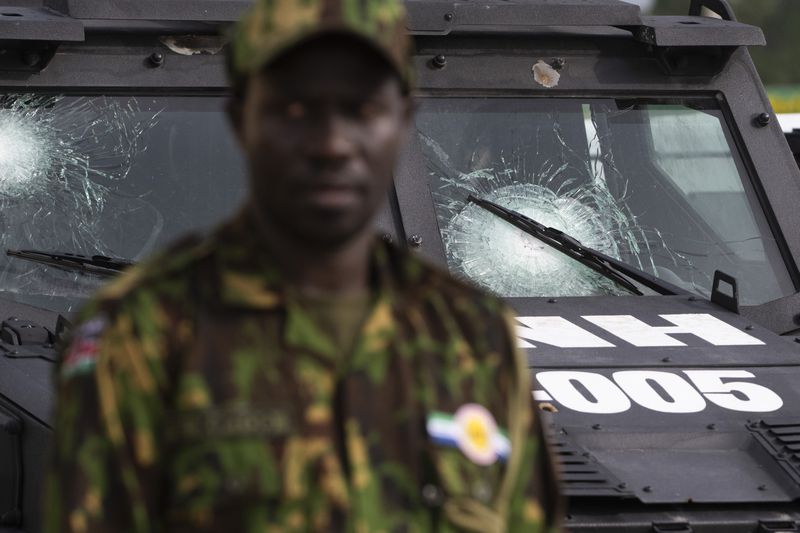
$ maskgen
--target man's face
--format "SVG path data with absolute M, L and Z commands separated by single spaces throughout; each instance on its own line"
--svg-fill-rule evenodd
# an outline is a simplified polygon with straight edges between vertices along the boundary
M 402 91 L 399 79 L 377 53 L 355 39 L 344 36 L 326 36 L 314 40 L 285 54 L 261 74 L 250 78 L 243 101 L 233 111 L 237 132 L 250 166 L 253 205 L 275 230 L 292 239 L 300 239 L 317 246 L 339 246 L 368 229 L 372 217 L 386 196 L 398 154 L 406 137 L 410 118 L 410 103 Z

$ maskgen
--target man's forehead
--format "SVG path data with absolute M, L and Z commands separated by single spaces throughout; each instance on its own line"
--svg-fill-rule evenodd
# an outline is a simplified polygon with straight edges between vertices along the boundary
M 351 33 L 335 32 L 318 34 L 297 44 L 283 53 L 265 67 L 261 72 L 272 71 L 318 71 L 348 68 L 356 69 L 362 68 L 380 75 L 393 69 L 388 59 L 378 49 L 363 38 Z
M 323 92 L 334 87 L 341 91 L 352 93 L 360 93 L 378 90 L 390 80 L 396 79 L 399 86 L 401 81 L 398 75 L 388 61 L 379 52 L 356 37 L 332 34 L 319 36 L 288 51 L 264 68 L 259 75 L 261 81 L 278 91 L 297 91 L 301 90 L 305 93 Z

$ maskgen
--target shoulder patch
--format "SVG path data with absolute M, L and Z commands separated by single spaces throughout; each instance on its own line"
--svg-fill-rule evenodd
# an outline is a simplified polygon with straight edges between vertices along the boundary
M 107 319 L 103 316 L 96 316 L 81 324 L 77 329 L 71 343 L 67 349 L 61 368 L 61 377 L 67 378 L 90 371 L 94 368 L 99 352 L 99 338 L 107 326 Z

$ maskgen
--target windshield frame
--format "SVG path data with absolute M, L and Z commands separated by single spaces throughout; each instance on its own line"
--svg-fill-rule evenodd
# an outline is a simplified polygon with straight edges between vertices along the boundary
M 601 27 L 589 28 L 541 27 L 515 31 L 504 28 L 461 28 L 458 32 L 418 35 L 416 41 L 417 93 L 421 96 L 488 96 L 601 97 L 640 96 L 644 97 L 701 96 L 721 97 L 726 120 L 756 190 L 764 198 L 761 203 L 770 222 L 782 230 L 779 241 L 785 241 L 784 258 L 796 286 L 800 259 L 800 224 L 800 171 L 770 106 L 768 96 L 745 45 L 711 49 L 720 52 L 717 66 L 685 74 L 670 71 L 659 59 L 658 49 L 639 42 L 627 32 Z M 758 306 L 741 306 L 741 313 L 779 333 L 800 333 L 800 322 L 794 320 L 800 305 L 800 291 Z M 431 225 L 434 217 L 425 216 L 425 207 L 404 206 L 401 210 L 402 224 L 406 234 L 426 237 L 421 253 L 431 261 L 441 263 L 440 245 Z M 536 83 L 530 70 L 538 61 L 553 62 L 557 60 L 562 69 L 558 87 L 544 88 Z M 445 66 L 439 69 L 430 60 L 439 54 L 447 60 Z M 411 185 L 398 182 L 398 191 Z M 768 121 L 755 121 L 758 116 L 767 116 Z
M 560 96 L 575 97 L 634 95 L 651 97 L 666 96 L 723 96 L 727 122 L 771 222 L 784 229 L 786 262 L 794 279 L 800 259 L 800 222 L 800 171 L 772 112 L 767 95 L 745 45 L 730 50 L 716 71 L 685 76 L 665 71 L 653 47 L 637 42 L 629 31 L 604 26 L 575 28 L 545 27 L 505 28 L 461 26 L 457 31 L 416 31 L 414 37 L 416 53 L 413 59 L 417 76 L 415 92 L 421 96 L 436 95 Z M 197 32 L 196 25 L 184 32 L 182 22 L 149 26 L 140 33 L 120 35 L 121 26 L 99 24 L 87 29 L 85 42 L 60 45 L 47 67 L 34 75 L 26 72 L 7 72 L 0 83 L 3 92 L 47 92 L 93 94 L 229 94 L 224 53 L 177 56 L 159 42 L 162 36 Z M 432 206 L 425 202 L 399 203 L 418 176 L 424 176 L 425 167 L 418 152 L 409 147 L 396 177 L 396 187 L 387 216 L 396 232 L 395 243 L 410 242 L 424 257 L 443 266 L 441 241 L 433 230 Z M 780 333 L 799 330 L 794 318 L 800 305 L 799 293 L 752 308 L 742 307 L 742 313 Z M 535 84 L 530 69 L 538 60 L 553 61 L 556 57 L 564 65 L 559 86 L 547 90 Z M 156 49 L 165 53 L 165 63 L 156 68 L 147 59 Z M 435 67 L 430 60 L 439 54 L 447 58 L 444 68 Z M 753 119 L 764 113 L 772 119 L 766 127 Z

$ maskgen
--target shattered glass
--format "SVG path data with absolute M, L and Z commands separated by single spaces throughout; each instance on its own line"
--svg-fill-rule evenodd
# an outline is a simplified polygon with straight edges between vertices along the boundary
M 186 231 L 208 227 L 230 211 L 240 202 L 244 187 L 242 163 L 225 125 L 220 98 L 73 97 L 60 95 L 0 95 L 0 238 L 3 249 L 33 249 L 139 260 Z M 0 254 L 0 295 L 61 311 L 70 311 L 107 280 L 92 274 L 76 273 L 8 257 Z M 206 139 L 194 132 L 204 130 Z
M 450 270 L 504 297 L 630 295 L 627 290 L 467 200 L 470 194 L 502 205 L 570 235 L 585 246 L 621 260 L 681 288 L 708 297 L 715 268 L 739 277 L 745 303 L 763 302 L 777 294 L 794 292 L 762 212 L 753 208 L 718 116 L 677 105 L 640 105 L 612 100 L 479 98 L 430 98 L 423 100 L 417 120 L 418 138 L 428 169 L 437 220 Z

